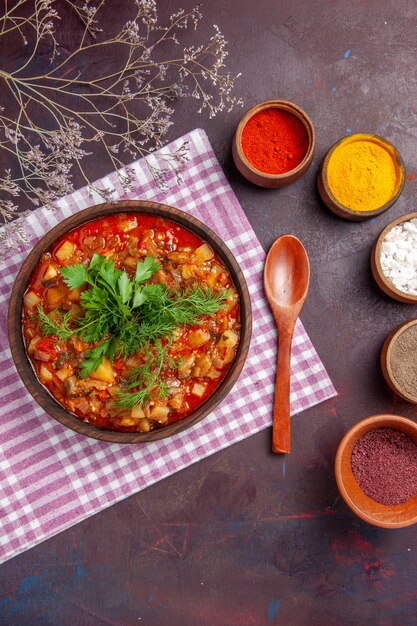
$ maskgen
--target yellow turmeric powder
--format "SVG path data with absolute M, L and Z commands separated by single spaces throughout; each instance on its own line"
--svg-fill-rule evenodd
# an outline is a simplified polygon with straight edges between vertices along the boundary
M 399 185 L 401 173 L 391 146 L 370 135 L 356 134 L 343 140 L 334 150 L 329 159 L 327 169 L 327 179 L 328 185 L 335 199 L 341 204 L 356 212 L 365 212 L 378 209 L 388 202 L 395 194 Z

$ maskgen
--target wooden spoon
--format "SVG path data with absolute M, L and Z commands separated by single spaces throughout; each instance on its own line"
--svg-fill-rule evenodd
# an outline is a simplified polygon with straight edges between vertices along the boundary
M 283 235 L 274 242 L 267 256 L 264 271 L 264 288 L 277 325 L 279 346 L 277 368 L 273 424 L 273 433 L 272 448 L 274 453 L 290 453 L 290 368 L 292 339 L 295 325 L 308 291 L 310 271 L 309 260 L 305 249 L 302 244 L 294 235 Z

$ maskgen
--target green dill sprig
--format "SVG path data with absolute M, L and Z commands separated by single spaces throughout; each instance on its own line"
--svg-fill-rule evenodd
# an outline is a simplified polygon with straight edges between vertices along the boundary
M 227 296 L 227 292 L 223 290 L 218 292 L 196 285 L 181 293 L 176 293 L 161 285 L 145 285 L 144 290 L 144 300 L 139 310 L 119 331 L 119 352 L 125 357 L 135 353 L 144 346 L 162 337 L 169 338 L 177 327 L 196 323 L 204 315 L 212 316 L 219 310 Z
M 72 317 L 71 310 L 59 316 L 55 315 L 53 320 L 45 313 L 41 305 L 38 305 L 37 316 L 40 321 L 40 329 L 43 334 L 48 335 L 54 335 L 62 340 L 66 340 L 72 336 L 76 332 L 70 324 Z
M 161 379 L 161 374 L 164 369 L 174 369 L 176 365 L 175 361 L 169 357 L 168 352 L 171 343 L 164 345 L 158 339 L 154 344 L 152 348 L 147 347 L 145 354 L 146 363 L 132 369 L 129 373 L 129 375 L 123 390 L 117 390 L 115 403 L 117 407 L 124 409 L 131 409 L 137 405 L 141 408 L 145 401 L 149 399 L 152 391 L 156 390 L 161 400 L 168 396 L 169 389 L 167 383 Z

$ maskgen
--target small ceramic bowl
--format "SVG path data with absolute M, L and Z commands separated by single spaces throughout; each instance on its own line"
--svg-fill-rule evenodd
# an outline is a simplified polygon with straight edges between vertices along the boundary
M 412 403 L 417 404 L 417 394 L 413 395 L 406 389 L 405 389 L 398 383 L 393 374 L 392 361 L 393 350 L 396 342 L 405 330 L 417 325 L 417 319 L 412 319 L 401 324 L 392 331 L 385 340 L 381 353 L 381 366 L 382 372 L 387 383 L 394 392 L 403 399 Z
M 417 295 L 412 295 L 398 289 L 385 275 L 381 266 L 381 253 L 382 243 L 387 235 L 394 227 L 403 222 L 409 221 L 417 218 L 417 212 L 411 212 L 397 218 L 388 224 L 382 231 L 376 240 L 371 253 L 371 267 L 374 278 L 378 285 L 387 295 L 396 300 L 404 303 L 413 304 L 417 304 Z
M 385 139 L 376 135 L 370 134 L 356 133 L 343 138 L 332 146 L 324 157 L 319 170 L 317 181 L 319 193 L 323 201 L 332 212 L 342 218 L 352 221 L 362 221 L 370 219 L 383 213 L 391 207 L 398 199 L 403 189 L 405 178 L 405 170 L 403 161 L 396 147 Z M 366 140 L 371 141 L 385 148 L 391 155 L 395 163 L 397 174 L 397 178 L 396 191 L 389 201 L 382 206 L 374 210 L 363 212 L 355 211 L 340 203 L 333 194 L 329 186 L 327 173 L 329 162 L 335 150 L 345 143 L 358 140 Z
M 237 128 L 233 141 L 232 148 L 233 158 L 236 166 L 240 173 L 249 181 L 258 186 L 268 188 L 280 188 L 288 185 L 299 179 L 306 171 L 312 162 L 315 146 L 315 130 L 311 120 L 307 114 L 298 106 L 288 101 L 282 100 L 270 100 L 259 103 L 249 110 L 241 120 Z M 248 122 L 253 116 L 261 111 L 271 109 L 278 109 L 289 112 L 302 122 L 307 132 L 308 138 L 308 146 L 307 151 L 303 159 L 298 166 L 287 172 L 280 174 L 268 174 L 256 168 L 249 162 L 244 153 L 242 147 L 242 133 L 244 128 Z
M 367 418 L 353 426 L 344 436 L 338 448 L 335 461 L 335 472 L 336 480 L 341 496 L 354 513 L 363 520 L 370 524 L 385 528 L 400 528 L 411 525 L 417 522 L 417 495 L 402 504 L 389 506 L 378 503 L 366 495 L 359 486 L 353 474 L 351 463 L 352 450 L 359 438 L 369 431 L 376 428 L 391 428 L 396 429 L 406 434 L 417 444 L 417 424 L 406 418 L 394 415 L 376 415 Z

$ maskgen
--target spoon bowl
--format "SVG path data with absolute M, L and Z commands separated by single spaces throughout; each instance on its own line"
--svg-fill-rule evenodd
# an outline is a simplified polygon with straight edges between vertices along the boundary
M 292 338 L 296 322 L 307 295 L 310 272 L 309 260 L 305 248 L 297 238 L 291 235 L 284 235 L 275 240 L 267 256 L 264 271 L 264 287 L 277 327 L 279 344 L 274 408 L 272 449 L 276 453 L 290 453 L 290 442 L 290 367 Z
M 267 296 L 272 308 L 273 304 L 282 307 L 294 307 L 297 303 L 301 302 L 301 307 L 305 299 L 309 282 L 309 261 L 304 247 L 296 237 L 289 235 L 285 235 L 276 239 L 269 252 L 266 262 L 264 276 L 265 289 Z

